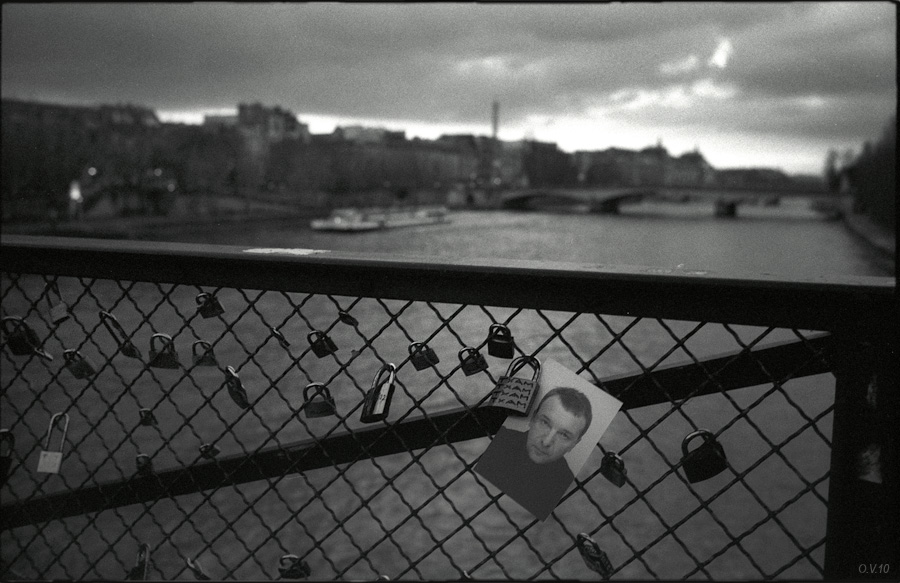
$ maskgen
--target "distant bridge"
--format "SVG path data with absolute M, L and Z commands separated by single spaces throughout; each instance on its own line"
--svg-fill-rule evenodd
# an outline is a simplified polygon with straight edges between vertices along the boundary
M 499 203 L 502 208 L 514 210 L 534 210 L 563 209 L 610 214 L 617 214 L 621 204 L 651 200 L 686 202 L 690 200 L 699 201 L 711 201 L 715 203 L 716 214 L 720 216 L 735 216 L 737 205 L 748 204 L 756 205 L 770 203 L 777 203 L 778 198 L 800 196 L 815 198 L 829 198 L 826 194 L 816 193 L 782 192 L 714 189 L 708 188 L 662 187 L 643 186 L 643 187 L 596 188 L 590 189 L 569 188 L 541 188 L 527 189 L 505 192 L 500 196 Z

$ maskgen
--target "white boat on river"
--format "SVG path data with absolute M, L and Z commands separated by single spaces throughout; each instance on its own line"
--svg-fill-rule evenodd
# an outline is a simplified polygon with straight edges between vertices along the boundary
M 310 225 L 313 230 L 347 232 L 359 232 L 413 226 L 439 224 L 450 222 L 447 207 L 439 206 L 431 207 L 399 208 L 349 208 L 335 209 L 328 218 L 312 220 Z

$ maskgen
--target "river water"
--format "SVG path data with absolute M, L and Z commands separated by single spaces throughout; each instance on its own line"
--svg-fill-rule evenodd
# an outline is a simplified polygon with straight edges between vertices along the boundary
M 828 276 L 893 275 L 892 266 L 883 262 L 839 221 L 826 221 L 814 216 L 806 199 L 787 199 L 777 207 L 743 209 L 735 219 L 714 218 L 711 205 L 639 205 L 625 208 L 622 215 L 547 213 L 512 211 L 453 211 L 448 224 L 349 234 L 312 231 L 307 225 L 277 222 L 205 227 L 154 236 L 182 242 L 339 250 L 355 252 L 421 255 L 461 258 L 499 258 L 540 260 L 705 270 L 718 273 L 773 274 L 786 279 Z

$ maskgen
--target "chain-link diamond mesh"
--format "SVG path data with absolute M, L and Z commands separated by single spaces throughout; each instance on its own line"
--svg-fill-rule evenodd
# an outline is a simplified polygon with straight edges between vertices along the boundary
M 2 427 L 15 436 L 8 479 L 2 490 L 4 514 L 21 506 L 41 510 L 41 500 L 63 495 L 65 515 L 8 525 L 0 536 L 5 577 L 92 579 L 123 578 L 135 567 L 141 545 L 150 545 L 149 578 L 194 579 L 191 563 L 214 579 L 276 579 L 284 555 L 296 555 L 309 566 L 313 579 L 390 579 L 529 578 L 597 579 L 581 558 L 575 541 L 579 532 L 589 534 L 612 561 L 614 578 L 799 579 L 822 577 L 834 393 L 832 367 L 820 333 L 803 330 L 431 302 L 5 273 L 2 279 L 3 317 L 24 320 L 49 356 L 13 354 L 14 326 L 4 333 L 2 353 Z M 477 411 L 509 363 L 484 351 L 488 329 L 495 322 L 510 327 L 517 353 L 555 360 L 626 403 L 552 516 L 541 523 L 472 470 L 497 426 L 453 443 L 447 424 L 435 424 L 447 411 Z M 711 431 L 727 455 L 728 469 L 710 479 L 689 484 L 681 467 L 683 438 L 699 428 Z M 397 365 L 396 387 L 386 422 L 361 423 L 363 398 L 384 363 Z M 69 416 L 59 473 L 37 472 L 41 451 L 59 449 L 60 425 L 46 442 L 51 417 L 59 412 Z M 334 398 L 337 416 L 307 417 L 303 392 L 309 383 L 323 383 Z M 599 472 L 604 451 L 617 452 L 625 462 L 628 481 L 619 489 Z M 468 376 L 460 369 L 459 350 L 474 346 L 488 358 L 489 370 Z M 319 464 L 300 456 L 271 471 L 272 451 L 290 451 L 321 443 Z M 441 361 L 421 371 L 411 365 L 408 346 L 419 341 L 433 348 Z M 308 341 L 315 330 L 328 335 L 338 350 L 319 358 Z M 234 370 L 250 404 L 244 409 L 229 395 L 226 367 Z M 208 318 L 198 313 L 200 293 L 214 295 L 224 312 Z M 759 348 L 791 345 L 790 363 L 757 356 Z M 403 429 L 416 420 L 433 424 L 434 440 Z M 101 311 L 113 315 L 125 334 L 118 338 L 101 320 Z M 385 431 L 348 449 L 339 445 L 375 428 Z M 148 477 L 165 474 L 171 478 L 162 489 L 142 489 Z M 146 454 L 154 473 L 138 472 L 138 455 Z M 244 469 L 271 477 L 254 481 L 236 478 Z M 740 362 L 747 382 L 736 384 L 731 371 Z M 210 366 L 197 362 L 206 352 L 205 340 L 216 361 Z M 59 303 L 65 303 L 68 319 L 54 323 Z M 662 374 L 687 364 L 690 377 Z M 376 447 L 384 441 L 400 444 L 385 455 Z M 190 472 L 191 468 L 226 467 L 228 472 Z M 129 341 L 141 353 L 134 359 L 122 349 Z M 205 458 L 200 447 L 210 443 L 219 454 Z M 101 491 L 100 507 L 87 493 Z

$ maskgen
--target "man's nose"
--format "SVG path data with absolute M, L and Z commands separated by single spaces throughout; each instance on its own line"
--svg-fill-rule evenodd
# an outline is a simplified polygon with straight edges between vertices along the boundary
M 556 432 L 552 430 L 548 430 L 542 437 L 541 444 L 546 447 L 551 445 L 555 439 Z

